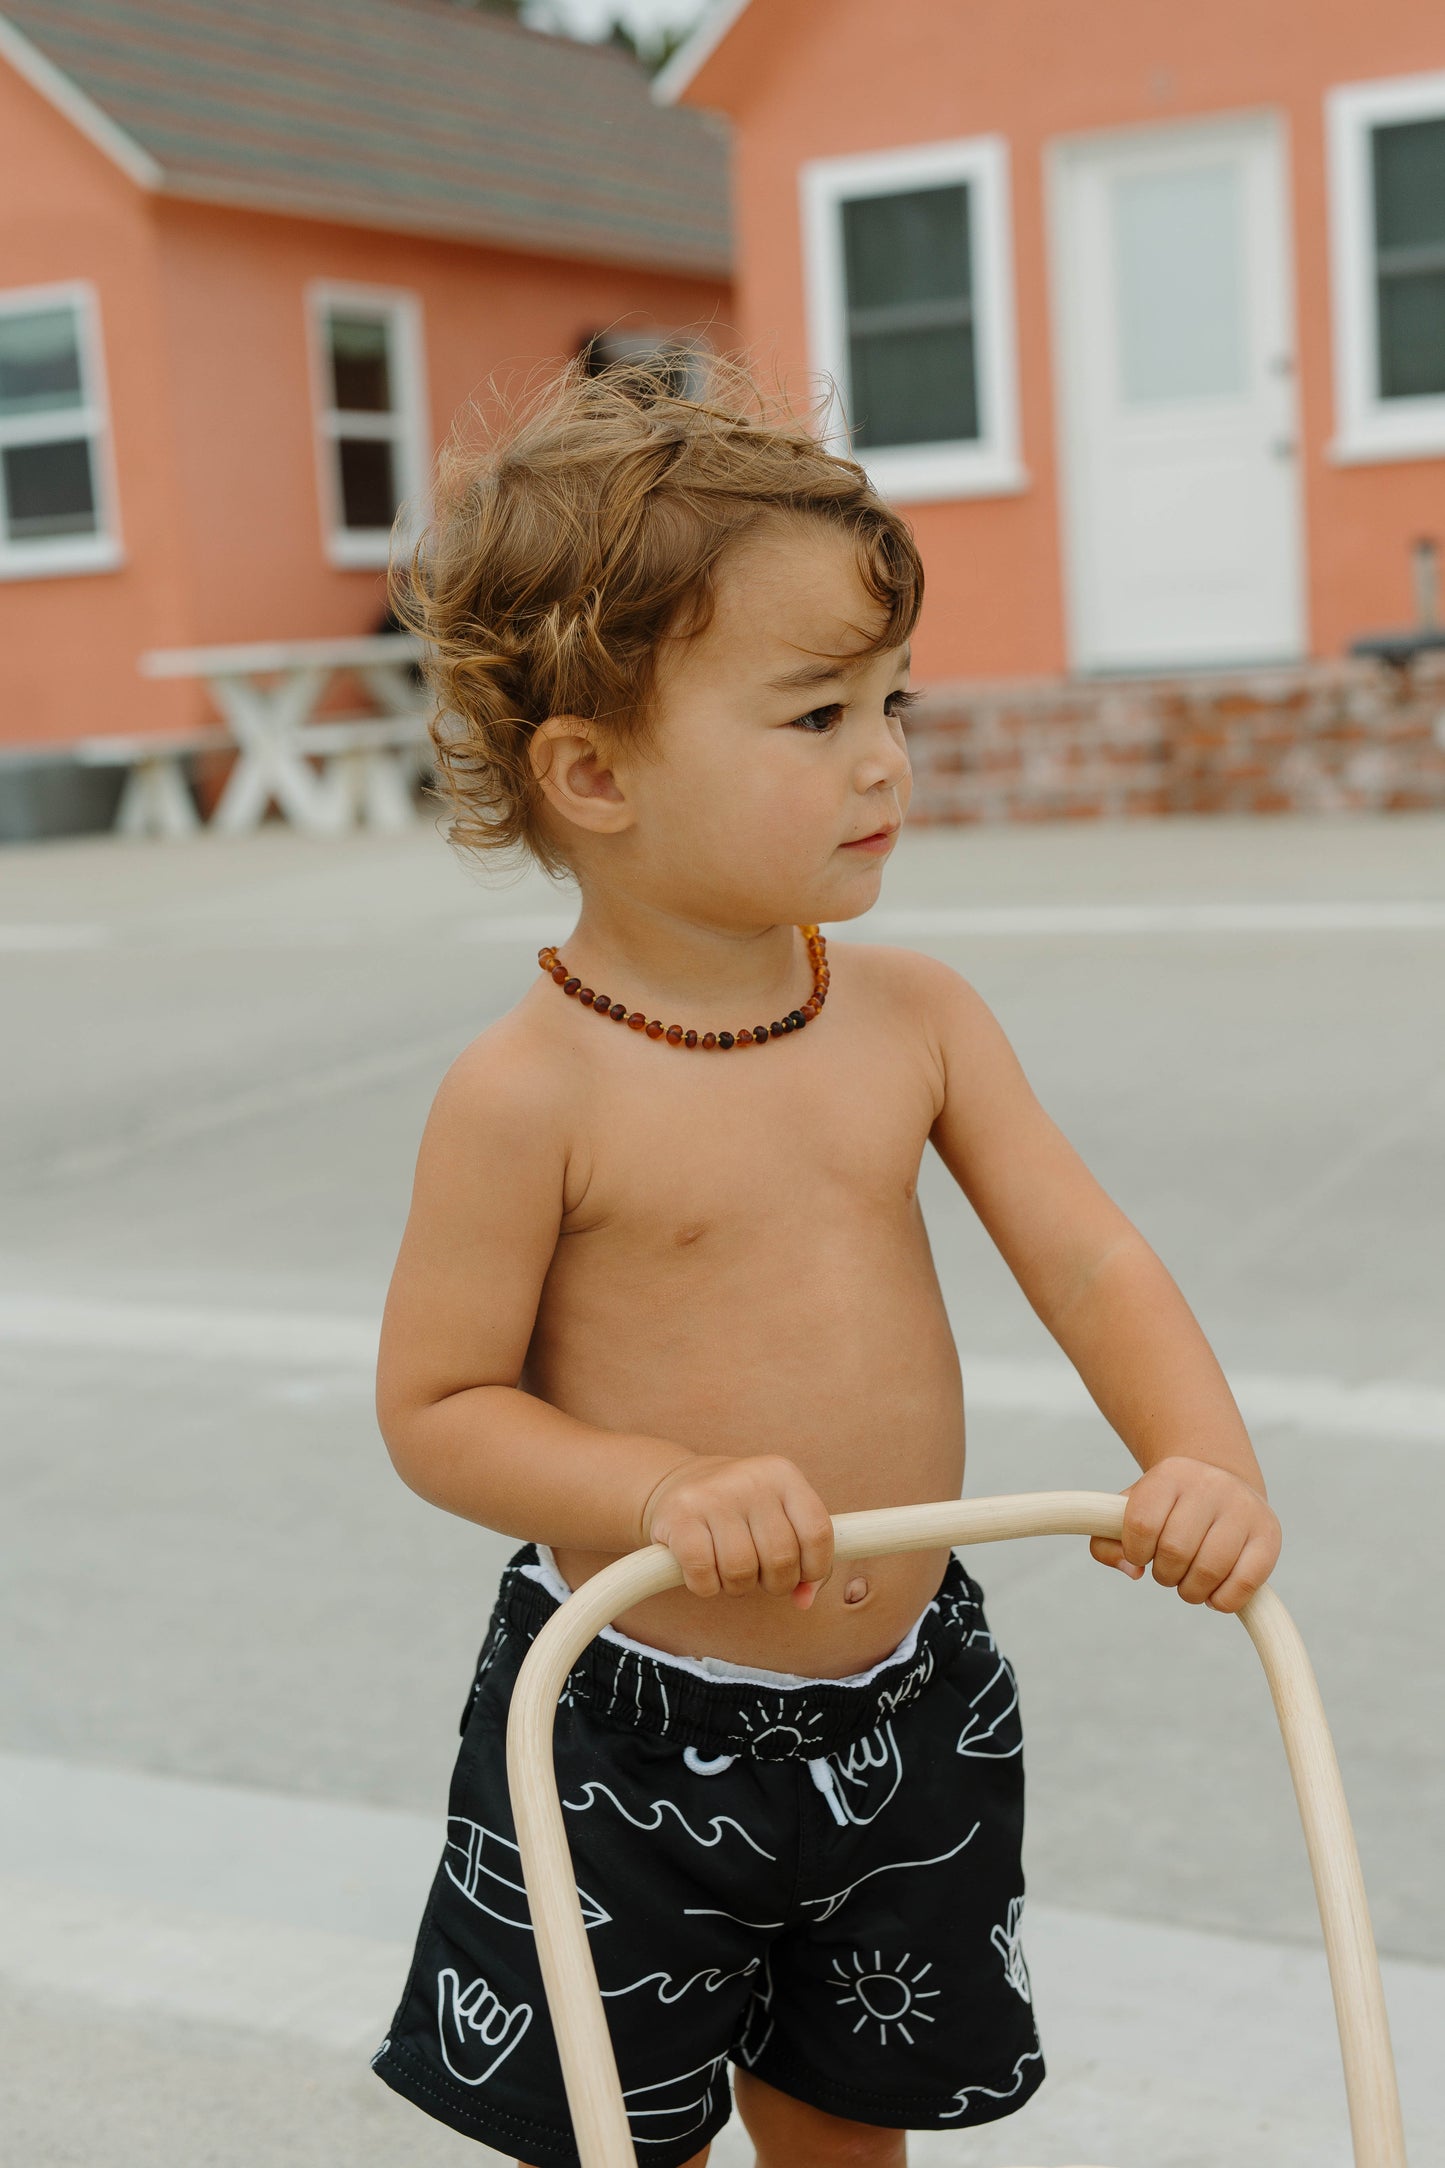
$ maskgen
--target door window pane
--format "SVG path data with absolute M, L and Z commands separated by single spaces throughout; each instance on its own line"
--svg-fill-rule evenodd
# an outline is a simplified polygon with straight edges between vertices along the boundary
M 383 318 L 332 313 L 328 322 L 334 406 L 344 412 L 389 413 L 393 406 L 388 322 Z
M 16 542 L 98 533 L 90 443 L 83 439 L 9 446 L 3 452 L 4 497 L 9 538 Z
M 79 407 L 83 402 L 78 332 L 74 307 L 64 307 L 0 316 L 0 416 L 11 417 Z
M 965 183 L 844 201 L 841 206 L 848 348 L 850 418 L 856 445 L 871 448 L 976 439 L 980 436 L 975 356 L 969 190 Z
M 344 527 L 369 530 L 390 528 L 398 505 L 393 447 L 386 439 L 340 439 L 337 445 Z
M 1377 295 L 1379 392 L 1383 399 L 1445 394 L 1445 121 L 1444 117 L 1376 127 L 1372 132 Z
M 1111 190 L 1120 396 L 1126 405 L 1242 395 L 1248 387 L 1243 214 L 1238 166 L 1217 163 L 1119 177 Z

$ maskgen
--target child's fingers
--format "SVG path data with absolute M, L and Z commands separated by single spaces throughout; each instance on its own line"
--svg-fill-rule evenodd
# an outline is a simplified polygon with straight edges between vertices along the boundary
M 834 1560 L 834 1542 L 832 1520 L 825 1507 L 810 1486 L 804 1485 L 785 1493 L 783 1502 L 797 1538 L 800 1580 L 821 1583 L 831 1576 Z
M 1208 1606 L 1223 1612 L 1236 1612 L 1267 1579 L 1278 1557 L 1278 1547 L 1264 1538 L 1254 1537 L 1247 1542 L 1233 1569 L 1223 1583 L 1205 1600 Z
M 1117 1539 L 1096 1537 L 1090 1541 L 1091 1555 L 1099 1562 L 1115 1568 L 1131 1579 L 1136 1580 L 1142 1576 L 1144 1570 L 1142 1566 L 1133 1564 L 1125 1557 L 1122 1546 Z
M 1176 1499 L 1165 1520 L 1155 1543 L 1152 1570 L 1156 1582 L 1169 1587 L 1177 1587 L 1192 1567 L 1211 1524 L 1212 1516 L 1209 1506 L 1196 1496 Z
M 1177 1584 L 1177 1592 L 1184 1601 L 1194 1604 L 1203 1603 L 1227 1579 L 1246 1547 L 1249 1531 L 1244 1522 L 1221 1519 L 1208 1529 L 1188 1570 Z
M 755 1590 L 759 1582 L 760 1565 L 758 1553 L 748 1522 L 740 1513 L 718 1513 L 709 1518 L 720 1581 L 724 1595 L 742 1595 Z
M 1147 1476 L 1124 1492 L 1125 1508 L 1121 1539 L 1122 1554 L 1131 1564 L 1143 1569 L 1155 1557 L 1159 1538 L 1178 1497 L 1178 1491 L 1165 1480 L 1152 1481 Z M 1157 1469 L 1149 1473 L 1157 1479 Z
M 821 1583 L 816 1581 L 799 1581 L 790 1593 L 790 1599 L 799 1610 L 810 1609 Z
M 712 1536 L 707 1523 L 699 1518 L 688 1518 L 663 1535 L 658 1533 L 653 1539 L 665 1542 L 683 1570 L 685 1587 L 693 1594 L 705 1597 L 716 1596 L 722 1591 Z
M 761 1501 L 749 1511 L 748 1523 L 760 1568 L 762 1586 L 767 1593 L 779 1596 L 791 1594 L 800 1581 L 800 1541 L 779 1497 Z

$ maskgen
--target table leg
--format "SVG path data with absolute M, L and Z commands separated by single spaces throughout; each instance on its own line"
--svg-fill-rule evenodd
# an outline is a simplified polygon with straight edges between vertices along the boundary
M 244 676 L 220 676 L 209 681 L 212 693 L 240 748 L 236 763 L 212 815 L 211 826 L 226 835 L 244 832 L 259 826 L 273 798 L 284 817 L 305 833 L 332 834 L 345 823 L 345 814 L 298 746 L 297 734 L 314 710 L 330 672 L 323 667 L 309 666 L 285 673 L 278 688 L 271 690 Z

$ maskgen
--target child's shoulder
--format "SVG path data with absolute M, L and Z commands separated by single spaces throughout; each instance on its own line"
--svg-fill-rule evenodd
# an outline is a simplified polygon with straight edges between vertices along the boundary
M 901 1002 L 927 1016 L 948 1005 L 966 1001 L 974 993 L 968 981 L 951 966 L 930 954 L 900 945 L 867 942 L 850 939 L 829 945 L 829 959 L 836 979 L 842 972 L 863 991 L 880 1000 Z

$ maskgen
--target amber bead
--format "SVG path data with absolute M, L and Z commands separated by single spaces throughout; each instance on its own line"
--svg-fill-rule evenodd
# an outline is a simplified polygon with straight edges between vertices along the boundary
M 770 1027 L 764 1023 L 763 1025 L 754 1025 L 753 1030 L 754 1043 L 758 1043 L 767 1040 L 770 1035 Z
M 626 1018 L 627 1025 L 635 1031 L 645 1031 L 647 1020 L 642 1012 L 631 1012 Z
M 625 1009 L 625 1004 L 619 1002 L 611 1005 L 607 1012 L 613 1021 L 627 1022 L 627 1013 Z
M 563 983 L 563 990 L 566 995 L 575 997 L 580 990 L 581 982 L 578 977 L 567 977 Z
M 710 1031 L 702 1035 L 700 1043 L 704 1049 L 711 1050 L 718 1045 L 718 1035 Z
M 734 1044 L 734 1036 L 728 1032 L 723 1032 L 718 1035 L 717 1043 L 720 1047 L 726 1049 L 731 1048 Z
M 577 997 L 580 1003 L 586 1006 L 591 1006 L 595 997 L 593 989 L 582 987 L 579 992 Z
M 772 1022 L 769 1028 L 770 1036 L 775 1038 L 783 1036 L 791 1026 L 782 1020 Z
M 683 1034 L 683 1044 L 689 1048 L 695 1047 L 698 1043 L 698 1034 L 693 1030 L 689 1030 Z
M 681 1044 L 683 1037 L 682 1027 L 674 1025 L 667 1028 L 665 1035 L 668 1042 L 674 1045 Z
M 663 1036 L 665 1027 L 659 1020 L 651 1020 L 646 1023 L 645 1028 L 647 1037 L 655 1040 Z
M 559 963 L 552 968 L 550 975 L 556 983 L 563 984 L 568 976 L 566 968 L 563 964 Z

